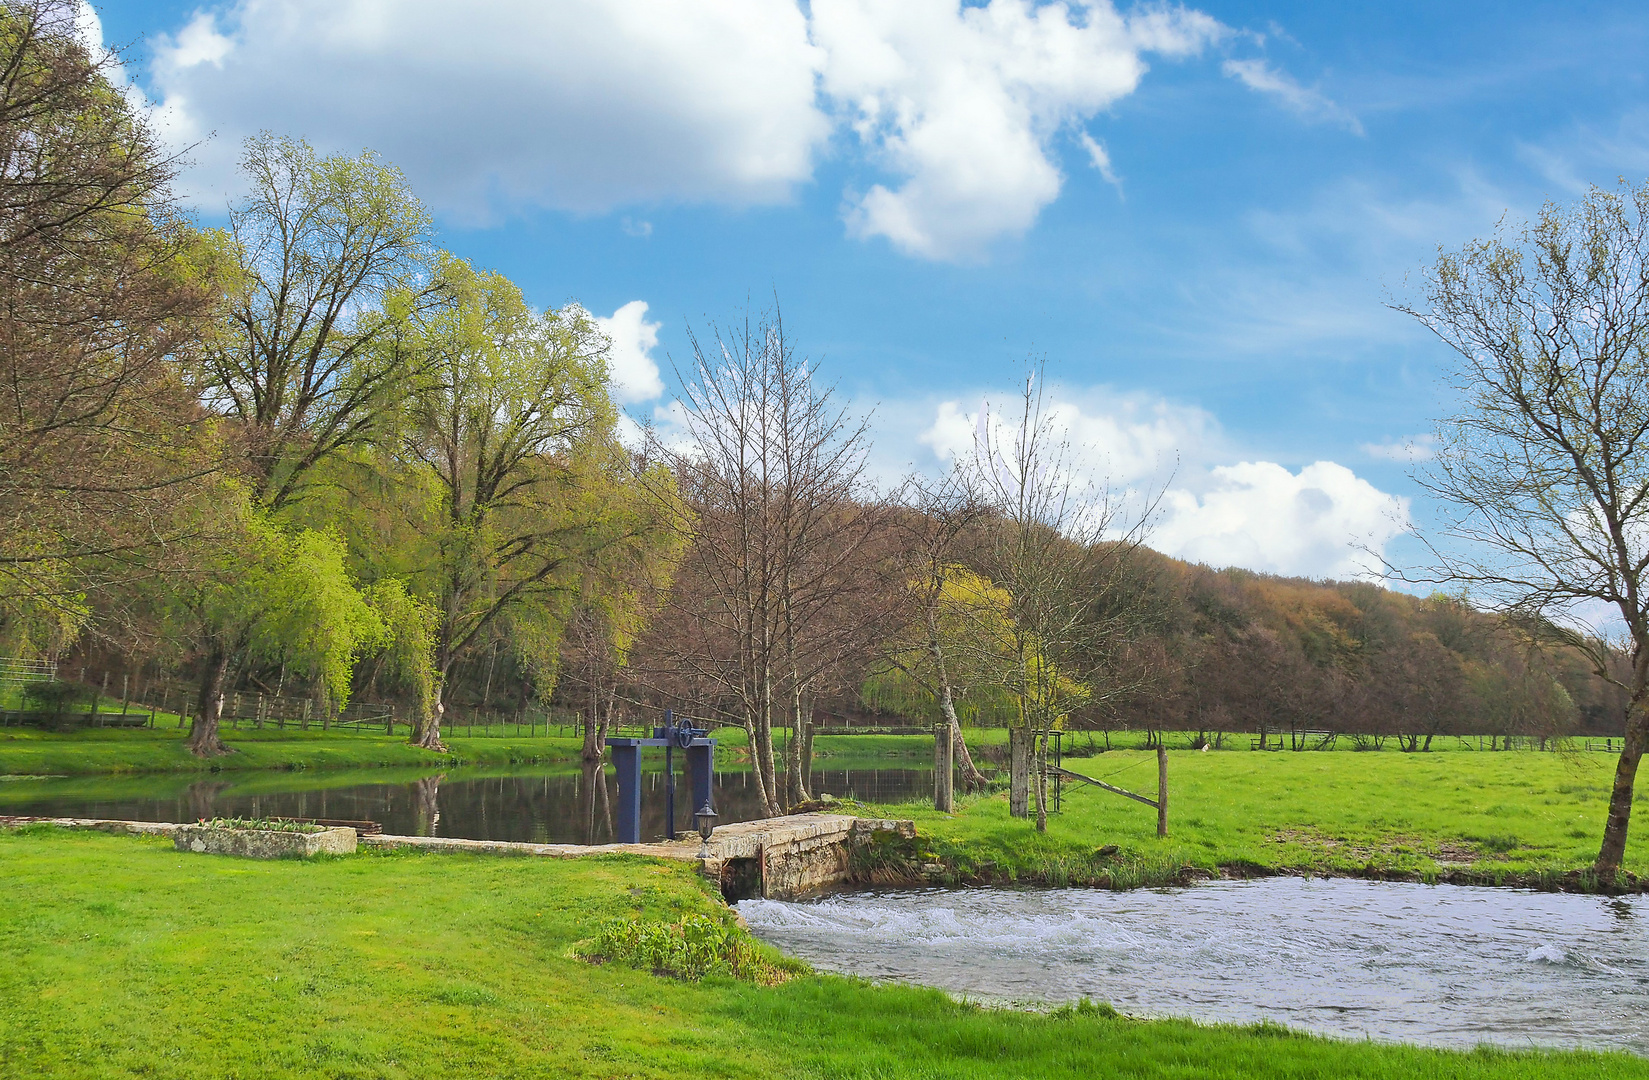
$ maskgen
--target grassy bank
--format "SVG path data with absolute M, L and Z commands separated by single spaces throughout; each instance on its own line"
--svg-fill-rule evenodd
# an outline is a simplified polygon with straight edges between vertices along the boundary
M 179 854 L 162 842 L 35 828 L 0 834 L 0 1075 L 22 1077 L 490 1077 L 494 1076 L 785 1077 L 1341 1077 L 1578 1078 L 1649 1077 L 1649 1063 L 1626 1055 L 1484 1051 L 1466 1054 L 1312 1038 L 1279 1030 L 978 1009 L 929 991 L 811 975 L 766 988 L 714 974 L 698 984 L 663 978 L 614 963 L 594 967 L 569 953 L 614 917 L 669 922 L 695 912 L 719 918 L 719 904 L 688 869 L 628 859 L 557 861 L 477 857 L 366 854 L 318 862 L 263 862 Z
M 922 804 L 878 808 L 878 812 L 910 816 L 955 880 L 1010 880 L 1123 886 L 1164 883 L 1220 873 L 1328 873 L 1420 880 L 1585 888 L 1584 870 L 1597 853 L 1615 761 L 1607 754 L 1518 752 L 1425 754 L 1369 753 L 1211 753 L 1172 751 L 1170 757 L 1170 838 L 1155 838 L 1156 810 L 1086 785 L 1066 784 L 1062 813 L 1050 816 L 1047 835 L 1036 835 L 1028 822 L 1008 817 L 1006 793 L 959 798 L 957 813 L 946 816 Z M 1155 754 L 1125 750 L 1073 763 L 1073 768 L 1115 785 L 1155 795 Z M 1638 821 L 1625 864 L 1632 874 L 1649 876 L 1649 822 Z
M 403 737 L 378 734 L 269 729 L 225 731 L 225 740 L 236 752 L 207 760 L 194 757 L 184 748 L 185 731 L 175 728 L 137 729 L 89 729 L 62 734 L 15 727 L 0 729 L 0 775 L 74 775 L 104 773 L 236 771 L 266 769 L 405 767 L 437 768 L 463 764 L 516 764 L 574 760 L 581 745 L 577 738 L 566 736 L 537 736 L 448 737 L 445 755 L 410 747 Z

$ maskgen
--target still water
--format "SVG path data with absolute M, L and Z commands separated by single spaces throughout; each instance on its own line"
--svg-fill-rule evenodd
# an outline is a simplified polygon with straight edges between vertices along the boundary
M 77 778 L 16 780 L 0 784 L 0 814 L 184 822 L 215 816 L 278 816 L 378 821 L 386 833 L 552 843 L 612 843 L 612 808 L 618 790 L 611 772 L 594 769 L 517 771 L 502 775 L 459 770 L 433 775 L 376 770 L 346 774 L 222 774 L 206 780 L 153 777 L 88 780 Z M 880 802 L 899 802 L 931 792 L 931 771 L 881 768 L 814 771 L 811 791 Z M 718 772 L 714 797 L 721 822 L 751 820 L 763 816 L 748 771 Z M 651 840 L 665 835 L 665 776 L 660 772 L 643 773 L 642 837 Z M 684 775 L 678 773 L 675 807 L 679 832 L 693 829 L 690 792 Z
M 1092 890 L 924 890 L 846 894 L 804 902 L 744 901 L 737 906 L 758 936 L 820 968 L 878 979 L 923 983 L 977 999 L 1036 1001 L 1104 1000 L 1133 1015 L 1181 1016 L 1209 1022 L 1275 1022 L 1334 1035 L 1460 1047 L 1482 1043 L 1619 1048 L 1649 1055 L 1649 900 L 1604 898 L 1484 888 L 1279 878 L 1252 882 L 1219 882 L 1186 889 L 1115 892 Z

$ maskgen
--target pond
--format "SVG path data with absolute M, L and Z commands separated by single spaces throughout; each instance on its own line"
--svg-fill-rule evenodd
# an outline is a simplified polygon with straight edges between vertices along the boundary
M 184 822 L 215 816 L 278 816 L 378 821 L 386 833 L 549 843 L 613 843 L 612 810 L 617 788 L 611 770 L 573 769 L 453 770 L 438 775 L 405 770 L 356 770 L 333 773 L 221 773 L 208 778 L 171 776 L 23 779 L 0 783 L 0 814 Z M 932 771 L 907 768 L 828 768 L 812 773 L 811 791 L 878 802 L 898 802 L 932 793 Z M 763 817 L 748 771 L 727 771 L 716 774 L 715 804 L 722 823 Z M 665 833 L 665 778 L 662 772 L 643 773 L 642 839 L 662 838 Z M 676 809 L 679 832 L 693 829 L 686 777 L 678 771 Z
M 1649 1055 L 1649 901 L 1481 888 L 1277 877 L 1169 890 L 909 890 L 843 894 L 803 902 L 743 901 L 737 907 L 759 937 L 824 969 L 872 978 L 926 984 L 975 999 L 1056 1002 L 1091 997 L 1132 1015 L 1181 1016 L 1207 1022 L 1273 1022 L 1339 1036 L 1467 1048 L 1482 1043 L 1619 1048 Z

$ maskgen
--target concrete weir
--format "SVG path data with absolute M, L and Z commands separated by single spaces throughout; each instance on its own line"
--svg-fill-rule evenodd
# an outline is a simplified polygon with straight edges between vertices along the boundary
M 433 852 L 569 858 L 606 854 L 634 854 L 699 863 L 699 870 L 716 883 L 728 902 L 751 898 L 790 899 L 852 880 L 855 852 L 873 845 L 914 839 L 914 824 L 908 820 L 866 819 L 843 814 L 807 813 L 719 826 L 712 834 L 707 858 L 698 858 L 703 845 L 696 835 L 687 840 L 646 844 L 568 845 L 390 835 L 362 835 L 358 839 L 359 846 Z M 0 816 L 0 826 L 42 822 L 63 827 L 173 837 L 179 832 L 178 824 L 78 818 L 25 818 Z

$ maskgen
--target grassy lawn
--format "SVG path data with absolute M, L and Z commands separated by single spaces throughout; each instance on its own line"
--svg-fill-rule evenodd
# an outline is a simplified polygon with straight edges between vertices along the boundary
M 15 1077 L 900 1077 L 1341 1077 L 1568 1078 L 1649 1077 L 1649 1063 L 1626 1055 L 1485 1051 L 1467 1054 L 1331 1040 L 1260 1029 L 978 1009 L 930 991 L 809 975 L 768 989 L 716 975 L 692 984 L 613 964 L 593 966 L 568 954 L 614 915 L 665 921 L 721 909 L 690 869 L 624 858 L 557 861 L 479 857 L 366 854 L 306 864 L 178 854 L 165 842 L 35 828 L 0 833 L 0 1076 Z
M 1553 877 L 1588 866 L 1597 853 L 1616 758 L 1605 753 L 1461 752 L 1425 754 L 1374 753 L 1275 753 L 1170 751 L 1170 839 L 1155 838 L 1156 810 L 1086 785 L 1066 784 L 1062 814 L 1051 815 L 1045 837 L 1008 815 L 1006 793 L 959 798 L 954 816 L 915 803 L 877 810 L 914 818 L 922 833 L 961 876 L 1125 885 L 1175 880 L 1187 866 L 1208 872 L 1245 865 L 1270 871 L 1309 871 L 1551 885 Z M 1156 792 L 1155 755 L 1139 751 L 1118 751 L 1070 763 L 1079 772 L 1149 796 Z M 1640 810 L 1626 858 L 1628 871 L 1649 876 L 1649 816 Z M 1121 849 L 1114 855 L 1096 855 L 1096 848 L 1113 843 Z

